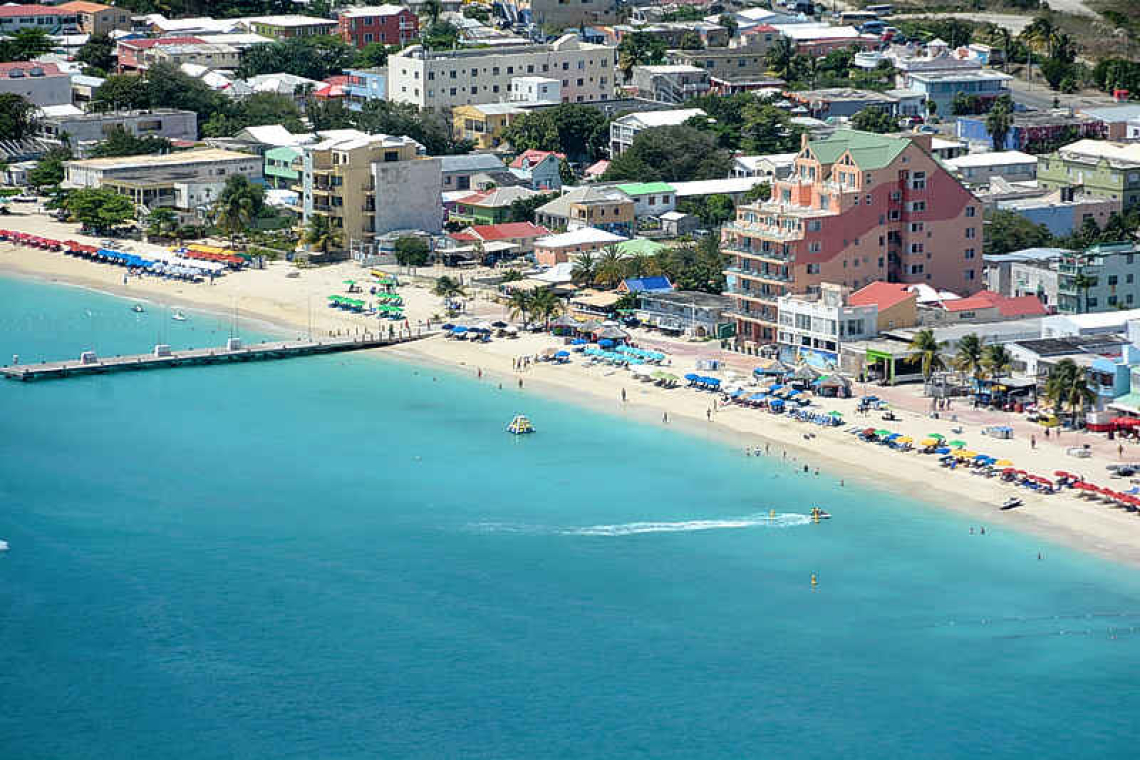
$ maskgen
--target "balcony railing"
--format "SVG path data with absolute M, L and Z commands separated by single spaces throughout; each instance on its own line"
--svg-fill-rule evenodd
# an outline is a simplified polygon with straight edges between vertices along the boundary
M 795 254 L 774 250 L 765 251 L 759 248 L 748 247 L 738 244 L 729 243 L 720 247 L 722 251 L 737 255 L 782 262 L 787 262 L 793 260 Z
M 789 274 L 777 273 L 754 269 L 748 269 L 736 267 L 729 267 L 724 270 L 724 273 L 761 280 L 765 280 L 786 283 L 794 281 L 794 277 Z

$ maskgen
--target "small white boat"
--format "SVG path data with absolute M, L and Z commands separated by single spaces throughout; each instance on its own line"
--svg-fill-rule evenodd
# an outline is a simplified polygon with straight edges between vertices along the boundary
M 516 435 L 522 435 L 536 432 L 527 416 L 519 414 L 515 416 L 507 427 L 507 432 Z
M 9 547 L 9 546 L 7 542 L 3 540 L 0 540 L 0 552 L 8 551 Z
M 136 304 L 131 307 L 131 311 L 138 313 L 142 313 L 146 310 L 139 304 Z
M 175 321 L 185 321 L 188 319 L 181 310 L 176 310 L 172 313 L 171 318 Z
M 1020 506 L 1024 503 L 1023 500 L 1017 497 L 1011 497 L 1001 504 L 1001 510 L 1009 510 Z

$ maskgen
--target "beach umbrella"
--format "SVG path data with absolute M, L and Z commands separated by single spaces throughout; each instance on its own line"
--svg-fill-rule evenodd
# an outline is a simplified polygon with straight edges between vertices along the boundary
M 684 375 L 684 379 L 688 381 L 694 382 L 700 380 L 700 376 L 694 373 L 691 373 Z
M 896 443 L 913 443 L 913 438 L 907 436 L 903 436 L 896 439 Z
M 557 358 L 565 358 L 570 356 L 570 352 L 563 350 L 558 351 L 553 355 Z
M 1072 477 L 1069 472 L 1059 470 L 1054 472 L 1055 477 Z
M 953 440 L 955 441 L 951 441 L 946 445 L 956 448 L 961 448 L 966 446 L 966 442 L 958 440 Z
M 929 434 L 927 438 L 931 438 L 939 440 L 944 440 L 945 436 L 941 434 L 937 433 L 933 433 L 935 434 Z
M 1006 467 L 1012 467 L 1013 463 L 1007 459 L 1002 459 L 995 462 L 995 466 Z
M 604 347 L 608 348 L 614 346 L 614 341 L 610 339 L 602 338 L 604 339 L 599 340 L 598 345 Z
M 946 447 L 940 447 L 935 450 L 935 453 L 942 455 L 949 454 L 951 450 Z
M 587 340 L 580 338 L 576 338 L 571 341 L 571 345 L 584 345 L 589 344 Z
M 874 431 L 874 435 L 881 437 L 886 437 L 891 435 L 891 431 L 883 429 L 879 429 Z
M 827 412 L 828 416 L 835 417 L 840 417 L 842 416 L 842 412 L 834 410 Z
M 507 323 L 500 320 L 495 322 L 491 323 L 493 327 L 500 329 L 507 327 Z
M 936 446 L 937 444 L 937 439 L 931 438 L 926 438 L 919 442 L 923 447 Z

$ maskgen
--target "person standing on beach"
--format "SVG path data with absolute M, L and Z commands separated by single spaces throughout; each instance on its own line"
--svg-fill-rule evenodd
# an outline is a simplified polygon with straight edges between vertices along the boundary
M 1118 457 L 1119 459 L 1123 459 L 1124 448 L 1122 444 L 1118 444 Z
M 707 420 L 711 422 L 712 411 L 711 408 L 707 408 L 706 411 L 706 416 Z
M 667 424 L 668 422 L 668 416 L 667 411 L 663 413 L 663 423 Z
M 1036 440 L 1035 435 L 1031 435 L 1031 439 L 1030 441 L 1031 445 L 1031 449 L 1034 450 L 1036 449 Z
M 626 391 L 623 387 L 621 390 L 621 400 L 624 404 L 627 400 L 627 395 Z

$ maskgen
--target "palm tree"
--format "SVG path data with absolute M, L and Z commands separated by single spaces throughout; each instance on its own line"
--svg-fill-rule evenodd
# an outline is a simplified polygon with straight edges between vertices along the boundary
M 343 242 L 343 236 L 341 232 L 331 225 L 330 218 L 322 214 L 313 214 L 310 218 L 304 236 L 304 242 L 309 245 L 314 246 L 323 254 L 333 249 L 339 249 Z
M 1003 71 L 1008 71 L 1009 61 L 1012 52 L 1013 42 L 1013 36 L 1009 30 L 1003 27 L 997 27 L 995 33 L 998 41 L 1003 52 Z
M 221 229 L 228 233 L 233 247 L 236 236 L 248 228 L 261 207 L 264 197 L 264 191 L 254 186 L 243 175 L 233 175 L 227 181 L 213 206 L 214 223 Z
M 909 346 L 912 350 L 919 352 L 921 356 L 923 380 L 928 384 L 934 371 L 945 366 L 940 352 L 945 344 L 936 340 L 932 329 L 926 328 L 916 332 Z
M 992 378 L 997 378 L 1005 374 L 1010 370 L 1013 360 L 1013 356 L 1005 346 L 1000 344 L 990 344 L 985 346 L 983 350 L 982 363 Z
M 598 260 L 595 277 L 597 282 L 604 287 L 609 288 L 616 287 L 624 277 L 624 259 L 616 247 L 611 245 L 606 247 Z
M 628 277 L 645 277 L 655 272 L 656 263 L 654 259 L 651 255 L 644 252 L 637 252 L 626 258 L 624 268 Z
M 1074 426 L 1078 415 L 1085 407 L 1095 399 L 1095 395 L 1089 386 L 1085 368 L 1080 367 L 1071 359 L 1062 359 L 1051 370 L 1045 384 L 1045 396 L 1057 413 L 1062 413 L 1065 407 L 1068 406 Z
M 522 317 L 524 329 L 528 328 L 532 311 L 532 295 L 534 291 L 530 291 L 521 289 L 515 289 L 511 294 L 508 304 L 510 311 L 510 316 L 513 320 Z
M 544 326 L 548 329 L 551 318 L 557 316 L 562 310 L 562 304 L 552 290 L 548 288 L 542 288 L 533 291 L 530 297 L 530 311 L 534 318 L 543 320 Z
M 983 343 L 977 334 L 972 333 L 963 336 L 959 341 L 957 351 L 953 359 L 953 365 L 958 371 L 971 376 L 976 381 L 982 377 L 983 365 Z
M 438 278 L 433 288 L 433 294 L 443 299 L 446 309 L 450 313 L 455 311 L 451 300 L 458 297 L 465 297 L 466 293 L 459 281 L 449 276 L 445 275 Z
M 597 262 L 596 258 L 592 252 L 584 252 L 578 256 L 572 268 L 571 275 L 572 280 L 575 284 L 589 287 L 593 285 L 597 274 Z
M 1004 103 L 996 103 L 985 117 L 985 126 L 991 137 L 993 149 L 997 151 L 1002 151 L 1006 140 L 1013 123 L 1012 115 Z
M 1048 17 L 1039 16 L 1022 30 L 1019 36 L 1028 47 L 1040 50 L 1044 47 L 1047 52 L 1051 53 L 1052 42 L 1057 33 L 1056 27 Z

